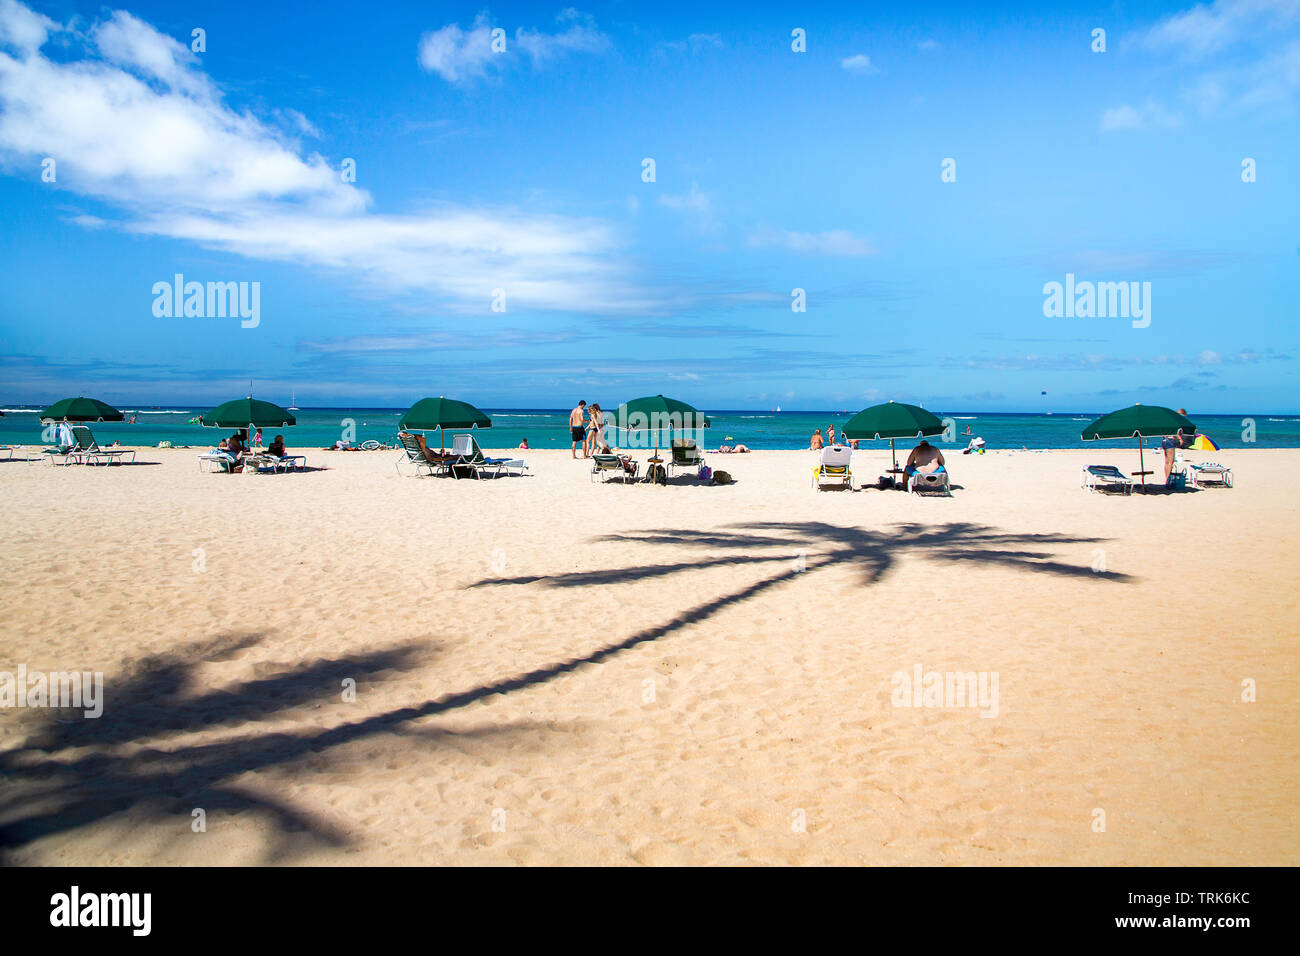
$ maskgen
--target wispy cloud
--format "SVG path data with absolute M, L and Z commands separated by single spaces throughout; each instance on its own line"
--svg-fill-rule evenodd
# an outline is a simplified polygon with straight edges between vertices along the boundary
M 1136 46 L 1151 54 L 1175 57 L 1191 70 L 1180 95 L 1197 113 L 1208 116 L 1223 111 L 1256 110 L 1283 107 L 1292 112 L 1300 95 L 1300 0 L 1219 0 L 1197 5 L 1163 19 L 1136 36 Z M 1137 123 L 1132 108 L 1116 107 L 1103 116 L 1103 128 L 1132 128 L 1156 117 L 1139 113 Z
M 451 84 L 462 84 L 483 78 L 518 60 L 513 51 L 522 51 L 535 67 L 571 54 L 601 52 L 610 46 L 609 38 L 597 28 L 593 20 L 573 8 L 565 8 L 556 19 L 565 28 L 552 33 L 521 27 L 516 29 L 512 40 L 502 31 L 503 49 L 493 50 L 493 27 L 488 13 L 480 13 L 468 30 L 452 23 L 424 34 L 418 43 L 418 63 L 426 72 L 435 73 Z
M 700 190 L 698 184 L 693 181 L 687 192 L 678 194 L 664 194 L 659 197 L 658 202 L 666 208 L 682 214 L 692 221 L 701 233 L 710 234 L 718 232 L 720 225 L 715 215 L 711 195 Z
M 841 67 L 847 71 L 865 74 L 869 74 L 878 72 L 877 68 L 874 67 L 869 56 L 865 54 L 859 53 L 845 58 L 841 60 Z
M 688 52 L 692 54 L 697 54 L 707 49 L 723 48 L 724 43 L 720 34 L 712 33 L 708 34 L 700 33 L 693 33 L 683 40 L 666 41 L 660 45 L 662 49 L 678 52 Z
M 311 125 L 288 114 L 291 130 L 232 109 L 186 47 L 121 10 L 83 32 L 60 26 L 13 0 L 0 0 L 0 158 L 28 165 L 48 155 L 58 161 L 58 186 L 115 205 L 122 217 L 111 225 L 130 231 L 189 241 L 254 259 L 287 261 L 322 268 L 391 293 L 423 293 L 461 310 L 488 311 L 494 289 L 505 289 L 510 308 L 570 309 L 600 314 L 646 307 L 615 257 L 620 243 L 610 226 L 598 221 L 527 213 L 504 205 L 488 209 L 446 204 L 401 214 L 374 214 L 369 193 L 347 182 L 321 154 L 304 152 L 294 135 Z M 57 59 L 40 52 L 55 33 L 63 34 Z M 90 227 L 104 224 L 100 216 L 82 221 Z
M 1124 104 L 1104 110 L 1100 119 L 1100 128 L 1104 131 L 1111 131 L 1150 128 L 1172 128 L 1178 126 L 1182 119 L 1176 114 L 1166 109 L 1159 103 L 1151 98 L 1141 107 Z
M 1218 51 L 1243 40 L 1257 38 L 1268 33 L 1300 22 L 1300 0 L 1215 0 L 1208 4 L 1199 4 L 1162 20 L 1140 37 L 1141 42 L 1148 47 L 1172 50 L 1194 56 L 1203 56 Z
M 818 233 L 806 233 L 763 229 L 750 236 L 747 243 L 752 247 L 779 247 L 799 254 L 838 257 L 857 257 L 874 255 L 879 251 L 867 241 L 842 228 Z

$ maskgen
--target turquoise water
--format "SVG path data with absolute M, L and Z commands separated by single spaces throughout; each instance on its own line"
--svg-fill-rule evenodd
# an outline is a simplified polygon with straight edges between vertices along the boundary
M 953 418 L 958 433 L 956 442 L 936 442 L 942 447 L 964 447 L 972 436 L 984 437 L 988 449 L 1025 447 L 1032 449 L 1084 447 L 1079 434 L 1085 425 L 1109 409 L 1098 409 L 1094 413 L 1032 414 L 960 412 L 935 412 Z M 834 424 L 838 432 L 851 413 L 814 412 L 706 411 L 714 426 L 703 433 L 706 448 L 742 442 L 753 449 L 806 449 L 813 430 Z M 394 444 L 398 419 L 405 409 L 324 408 L 298 410 L 298 425 L 283 430 L 289 447 L 322 448 L 346 437 L 357 443 L 370 439 Z M 102 423 L 91 426 L 100 444 L 155 445 L 164 439 L 176 445 L 213 446 L 230 430 L 207 429 L 187 422 L 208 409 L 201 407 L 121 409 L 129 416 L 136 414 L 138 424 Z M 1202 431 L 1224 447 L 1300 447 L 1300 414 L 1192 415 Z M 493 428 L 478 431 L 479 444 L 489 448 L 513 448 L 526 437 L 532 448 L 568 448 L 570 442 L 567 425 L 568 410 L 485 409 L 493 420 Z M 0 444 L 50 444 L 37 418 L 38 408 L 6 408 L 0 422 Z M 1243 440 L 1243 418 L 1255 422 L 1254 445 Z M 619 445 L 637 448 L 621 435 Z M 266 430 L 263 439 L 268 442 L 275 432 Z M 962 434 L 969 426 L 971 436 Z

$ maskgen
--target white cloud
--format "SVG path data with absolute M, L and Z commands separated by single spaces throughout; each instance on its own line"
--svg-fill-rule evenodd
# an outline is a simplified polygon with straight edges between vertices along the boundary
M 110 224 L 129 231 L 195 242 L 253 259 L 289 261 L 331 270 L 394 293 L 426 293 L 453 307 L 486 311 L 493 288 L 506 288 L 510 307 L 616 312 L 645 306 L 612 256 L 619 242 L 608 226 L 599 222 L 525 213 L 509 208 L 477 209 L 451 205 L 404 214 L 377 215 L 368 211 L 371 196 L 354 185 L 343 183 L 336 167 L 317 154 L 302 155 L 288 133 L 223 103 L 220 91 L 183 46 L 129 15 L 118 13 L 92 27 L 83 40 L 95 41 L 79 58 L 45 58 L 39 43 L 58 27 L 11 0 L 0 0 L 0 35 L 21 59 L 0 51 L 0 159 L 25 164 L 49 155 L 58 161 L 58 187 L 115 205 L 122 218 Z M 89 228 L 100 224 L 99 216 L 74 220 Z M 297 128 L 311 127 L 304 116 Z
M 748 244 L 753 247 L 782 247 L 794 253 L 836 257 L 857 257 L 873 255 L 878 251 L 867 241 L 846 230 L 839 229 L 816 233 L 804 233 L 789 231 L 761 230 L 749 238 Z
M 938 42 L 932 39 L 926 39 L 919 42 L 917 45 L 918 50 L 925 51 L 932 51 L 937 49 L 941 46 Z
M 49 33 L 61 29 L 55 21 L 13 0 L 0 0 L 0 45 L 11 47 L 25 56 L 40 49 L 45 43 Z
M 1117 107 L 1110 108 L 1104 111 L 1101 118 L 1101 129 L 1106 130 L 1133 129 L 1140 128 L 1143 124 L 1142 117 L 1138 110 L 1130 105 L 1125 104 Z
M 424 71 L 436 73 L 452 84 L 484 76 L 489 63 L 497 54 L 491 50 L 491 28 L 484 14 L 479 14 L 470 30 L 463 30 L 457 23 L 449 24 L 437 30 L 426 33 L 421 37 L 418 48 L 418 62 Z
M 1181 120 L 1178 115 L 1169 111 L 1156 101 L 1150 99 L 1140 108 L 1125 104 L 1104 110 L 1100 119 L 1100 128 L 1104 131 L 1138 129 L 1151 127 L 1162 128 L 1171 128 L 1180 125 Z
M 1204 73 L 1191 77 L 1181 95 L 1201 115 L 1281 106 L 1285 117 L 1290 115 L 1300 89 L 1300 0 L 1216 0 L 1212 3 L 1198 5 L 1166 18 L 1138 36 L 1139 44 L 1149 50 L 1173 54 L 1208 66 Z
M 1200 4 L 1162 20 L 1142 37 L 1144 43 L 1150 47 L 1174 49 L 1196 57 L 1222 49 L 1246 37 L 1255 37 L 1300 20 L 1300 0 L 1216 0 L 1209 4 Z
M 565 8 L 556 19 L 571 26 L 553 34 L 521 27 L 516 30 L 513 39 L 506 41 L 504 53 L 492 50 L 492 29 L 487 13 L 479 13 L 470 29 L 464 30 L 456 23 L 423 34 L 418 45 L 418 63 L 427 72 L 436 73 L 450 83 L 461 84 L 483 78 L 492 70 L 500 70 L 513 61 L 513 51 L 517 49 L 527 55 L 535 67 L 570 54 L 599 52 L 609 47 L 609 39 L 595 25 L 591 18 L 572 8 Z
M 844 58 L 841 62 L 842 68 L 853 72 L 868 73 L 873 73 L 877 70 L 872 64 L 869 56 L 865 54 L 857 54 Z

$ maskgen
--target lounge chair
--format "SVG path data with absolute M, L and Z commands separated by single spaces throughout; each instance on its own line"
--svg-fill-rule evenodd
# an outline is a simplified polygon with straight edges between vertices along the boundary
M 703 455 L 694 439 L 685 438 L 681 439 L 673 439 L 671 445 L 671 460 L 667 463 L 670 475 L 674 469 L 690 469 L 697 470 L 704 462 Z
M 1207 462 L 1201 463 L 1195 463 L 1187 462 L 1187 467 L 1195 485 L 1201 487 L 1222 487 L 1229 488 L 1233 486 L 1233 478 L 1231 469 L 1218 463 Z
M 0 446 L 0 453 L 6 453 L 6 460 L 12 460 L 16 447 L 14 446 L 2 445 L 4 446 Z
M 813 467 L 812 472 L 813 486 L 819 490 L 823 490 L 829 487 L 839 487 L 853 490 L 851 469 L 852 449 L 842 445 L 831 445 L 823 448 L 820 455 L 819 464 Z
M 264 452 L 250 457 L 247 463 L 253 466 L 260 472 L 268 472 L 275 473 L 306 469 L 306 456 L 294 455 L 277 456 L 268 452 Z
M 425 448 L 414 433 L 404 432 L 398 436 L 402 451 L 402 455 L 397 461 L 395 466 L 400 474 L 401 470 L 400 466 L 404 463 L 411 464 L 418 475 L 422 469 L 427 471 L 429 475 L 433 475 L 440 471 L 445 471 L 453 457 L 448 455 L 445 460 L 430 461 L 426 455 Z
M 220 471 L 227 472 L 231 471 L 237 462 L 235 457 L 226 452 L 219 451 L 201 454 L 197 456 L 198 464 L 200 471 L 210 471 L 215 472 Z
M 1092 492 L 1118 490 L 1125 494 L 1131 494 L 1134 486 L 1133 481 L 1116 467 L 1111 465 L 1090 465 L 1081 468 L 1080 477 L 1080 486 Z
M 907 489 L 914 494 L 936 493 L 952 497 L 948 474 L 946 470 L 933 472 L 914 472 L 908 479 Z
M 44 449 L 43 453 L 50 456 L 48 460 L 53 464 L 56 457 L 61 457 L 63 465 L 73 462 L 87 464 L 120 464 L 123 458 L 129 454 L 131 462 L 135 460 L 135 451 L 131 449 L 104 449 L 99 446 L 89 427 L 82 425 L 71 425 L 71 431 L 74 444 L 70 446 L 61 446 L 51 449 Z
M 485 456 L 472 434 L 453 435 L 452 453 L 456 456 L 450 467 L 453 475 L 457 476 L 458 470 L 466 470 L 476 478 L 481 478 L 485 473 L 497 478 L 503 473 L 509 474 L 516 469 L 521 473 L 529 468 L 523 459 L 490 458 Z
M 593 465 L 591 473 L 592 482 L 601 481 L 621 480 L 625 482 L 637 480 L 639 467 L 639 462 L 629 460 L 631 465 L 631 470 L 625 467 L 623 458 L 613 454 L 597 454 L 593 456 Z

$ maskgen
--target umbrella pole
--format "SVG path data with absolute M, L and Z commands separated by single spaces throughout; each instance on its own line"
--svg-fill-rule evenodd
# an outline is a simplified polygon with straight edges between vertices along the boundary
M 1144 460 L 1143 439 L 1139 433 L 1140 469 L 1144 494 L 1145 492 L 1146 480 L 1147 476 L 1145 472 Z

